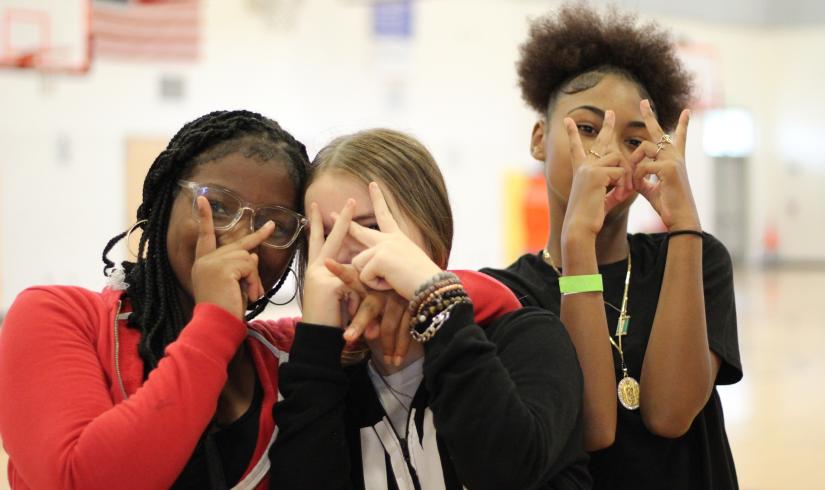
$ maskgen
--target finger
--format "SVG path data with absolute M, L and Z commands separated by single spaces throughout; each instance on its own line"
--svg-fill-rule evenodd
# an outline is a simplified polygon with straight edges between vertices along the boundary
M 642 188 L 644 182 L 649 175 L 655 175 L 659 178 L 659 172 L 663 169 L 663 164 L 660 162 L 648 159 L 637 165 L 634 174 L 634 187 L 638 188 Z
M 195 258 L 199 258 L 211 252 L 215 251 L 217 243 L 216 238 L 211 211 L 211 207 L 206 197 L 198 196 L 196 200 L 199 220 L 198 236 L 195 251 Z
M 607 153 L 607 149 L 610 145 L 613 138 L 615 123 L 615 113 L 611 110 L 606 110 L 602 127 L 596 139 L 594 146 L 595 146 L 594 150 L 602 154 Z
M 624 187 L 620 184 L 628 179 L 625 178 L 628 172 L 622 167 L 622 174 L 617 176 L 611 176 L 611 180 L 615 179 L 616 186 L 605 195 L 604 204 L 606 214 L 614 208 L 628 199 L 633 193 L 632 189 Z
M 249 275 L 252 276 L 252 280 L 246 280 L 248 287 L 249 285 L 248 295 L 252 302 L 259 300 L 264 295 L 264 290 L 262 282 L 260 278 L 259 263 L 259 256 L 255 253 L 251 253 L 250 256 L 254 273 Z
M 410 339 L 408 328 L 404 328 L 409 324 L 404 324 L 403 317 L 406 312 L 408 303 L 402 300 L 396 295 L 392 295 L 387 302 L 385 306 L 382 320 L 382 324 L 385 322 L 392 326 L 393 334 L 390 339 L 391 343 L 389 353 L 392 357 L 394 366 L 400 366 L 406 353 L 406 348 L 402 345 L 405 338 Z
M 652 110 L 649 100 L 645 99 L 640 102 L 640 108 L 642 117 L 651 139 L 651 141 L 659 141 L 664 133 L 655 115 Z
M 681 112 L 674 136 L 674 142 L 679 152 L 683 155 L 685 154 L 687 133 L 691 112 L 686 109 Z
M 586 159 L 586 157 L 576 123 L 570 118 L 564 118 L 563 122 L 567 133 L 571 156 L 574 165 L 578 165 Z
M 345 329 L 344 337 L 348 342 L 352 342 L 361 336 L 368 325 L 372 322 L 377 320 L 384 307 L 383 296 L 374 294 L 368 296 L 361 302 L 357 311 L 351 320 L 349 326 Z
M 350 223 L 348 232 L 350 236 L 363 245 L 367 247 L 372 247 L 381 242 L 384 237 L 383 233 L 380 231 L 365 227 L 353 221 Z
M 249 251 L 254 249 L 261 245 L 275 230 L 275 225 L 273 221 L 269 220 L 260 228 L 254 232 L 243 237 L 239 240 L 221 247 L 226 250 L 242 250 Z
M 256 260 L 252 268 L 243 280 L 245 287 L 247 297 L 250 302 L 255 302 L 261 297 L 262 283 L 259 274 Z
M 660 182 L 652 182 L 644 178 L 638 188 L 638 192 L 646 199 L 651 202 L 655 199 L 656 195 L 659 191 L 661 184 Z
M 371 200 L 373 205 L 373 209 L 379 228 L 382 232 L 391 233 L 398 231 L 398 226 L 394 218 L 389 209 L 383 194 L 379 186 L 376 182 L 371 182 L 369 185 L 369 191 Z
M 347 234 L 354 210 L 355 202 L 353 199 L 348 199 L 340 214 L 335 221 L 332 229 L 321 249 L 318 258 L 327 258 L 337 256 L 343 242 Z
M 658 145 L 648 141 L 643 141 L 632 153 L 629 158 L 633 166 L 637 166 L 646 158 L 652 161 L 655 160 L 664 149 L 659 150 Z
M 362 283 L 363 283 L 368 287 L 378 291 L 382 291 L 393 290 L 392 286 L 388 283 L 380 273 L 380 269 L 376 261 L 368 261 L 362 269 L 359 269 L 359 277 Z
M 308 261 L 312 262 L 315 260 L 324 244 L 324 227 L 322 217 L 317 203 L 313 202 L 310 206 L 309 218 L 310 226 L 308 249 Z
M 351 259 L 351 264 L 359 273 L 359 281 L 360 279 L 360 272 L 364 269 L 375 254 L 377 250 L 376 248 L 369 248 L 359 253 Z
M 373 341 L 377 340 L 380 336 L 380 326 L 378 322 L 373 321 L 368 325 L 365 330 L 363 335 L 366 340 Z
M 385 364 L 395 364 L 395 359 L 393 355 L 396 341 L 396 334 L 399 328 L 399 323 L 401 315 L 396 314 L 390 307 L 394 302 L 389 300 L 385 305 L 380 325 L 380 343 L 384 358 Z
M 324 264 L 329 271 L 336 276 L 348 287 L 363 297 L 369 293 L 359 279 L 359 275 L 358 271 L 354 266 L 341 264 L 335 260 L 330 258 L 324 260 Z
M 403 313 L 396 339 L 395 353 L 395 357 L 403 360 L 409 351 L 412 340 L 409 327 L 411 318 L 405 309 L 404 313 Z

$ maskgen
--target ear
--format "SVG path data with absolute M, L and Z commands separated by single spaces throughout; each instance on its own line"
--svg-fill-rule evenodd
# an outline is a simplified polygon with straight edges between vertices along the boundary
M 531 155 L 538 161 L 544 162 L 546 158 L 545 145 L 544 141 L 545 137 L 546 122 L 542 119 L 537 121 L 534 125 L 531 136 L 530 151 Z

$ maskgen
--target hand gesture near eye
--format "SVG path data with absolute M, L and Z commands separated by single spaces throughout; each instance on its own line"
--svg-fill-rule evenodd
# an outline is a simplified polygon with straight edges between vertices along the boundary
M 606 214 L 612 209 L 632 195 L 632 187 L 629 164 L 623 157 L 613 141 L 613 136 L 615 121 L 615 113 L 609 110 L 605 112 L 604 123 L 593 145 L 586 151 L 583 146 L 576 123 L 571 118 L 565 118 L 564 123 L 567 133 L 571 156 L 573 175 L 564 223 L 563 235 L 571 232 L 584 233 L 594 238 L 602 228 Z
M 350 298 L 348 294 L 349 290 L 336 275 L 330 272 L 325 265 L 325 261 L 337 256 L 348 231 L 355 205 L 351 198 L 345 205 L 335 222 L 329 235 L 324 239 L 324 228 L 320 210 L 316 202 L 310 205 L 309 219 L 310 225 L 307 268 L 305 274 L 303 305 L 303 321 L 314 324 L 343 327 L 342 308 L 353 310 L 355 305 L 349 304 L 349 300 L 357 300 L 357 296 Z
M 411 299 L 418 287 L 441 270 L 424 251 L 404 234 L 393 217 L 377 183 L 373 182 L 369 184 L 369 192 L 378 226 L 380 231 L 367 228 L 353 222 L 349 224 L 349 235 L 368 248 L 352 258 L 352 264 L 359 272 L 359 278 L 367 287 L 378 290 L 393 290 L 407 300 Z
M 669 231 L 687 229 L 700 230 L 701 228 L 693 196 L 690 187 L 684 157 L 688 122 L 690 113 L 686 110 L 681 113 L 676 130 L 672 138 L 662 130 L 647 100 L 643 100 L 640 105 L 641 114 L 653 142 L 645 141 L 635 150 L 630 159 L 635 168 L 633 176 L 634 187 L 649 201 L 654 209 L 660 216 Z M 655 181 L 648 179 L 652 175 L 658 177 Z
M 207 199 L 201 196 L 197 198 L 197 205 L 200 221 L 195 253 L 195 260 L 191 272 L 194 299 L 197 304 L 210 303 L 221 307 L 239 319 L 243 319 L 249 299 L 255 301 L 265 294 L 258 270 L 258 255 L 252 251 L 271 235 L 275 225 L 270 221 L 258 230 L 235 242 L 218 247 L 213 222 L 211 208 Z

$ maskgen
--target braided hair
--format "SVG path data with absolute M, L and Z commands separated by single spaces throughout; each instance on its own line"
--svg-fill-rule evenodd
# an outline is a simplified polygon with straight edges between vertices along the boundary
M 143 231 L 139 244 L 136 262 L 122 261 L 127 283 L 126 295 L 132 304 L 133 312 L 129 319 L 129 326 L 141 330 L 139 353 L 144 362 L 145 377 L 158 364 L 167 345 L 175 340 L 188 320 L 187 315 L 177 298 L 179 285 L 167 255 L 167 235 L 172 206 L 179 190 L 178 181 L 187 178 L 197 166 L 242 150 L 247 157 L 256 157 L 264 161 L 278 160 L 284 162 L 298 195 L 302 196 L 309 176 L 310 164 L 305 146 L 280 127 L 278 123 L 259 114 L 247 111 L 215 111 L 184 125 L 154 161 L 144 181 L 142 201 L 137 211 L 137 226 Z M 261 312 L 286 279 L 286 272 L 261 300 L 249 306 L 247 321 Z M 109 250 L 126 235 L 125 231 L 112 238 L 103 250 L 104 274 L 108 275 L 115 265 L 108 257 Z M 302 253 L 306 250 L 306 241 L 301 237 L 295 249 Z M 302 212 L 302 198 L 296 203 L 298 212 Z M 299 270 L 296 274 L 300 284 L 303 270 Z

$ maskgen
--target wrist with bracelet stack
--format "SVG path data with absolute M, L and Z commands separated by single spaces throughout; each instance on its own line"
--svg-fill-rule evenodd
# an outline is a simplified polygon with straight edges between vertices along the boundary
M 410 335 L 416 342 L 423 343 L 431 339 L 440 329 L 450 317 L 451 311 L 458 305 L 463 303 L 471 304 L 470 299 L 457 276 L 449 272 L 442 272 L 434 276 L 419 287 L 409 304 L 408 311 L 411 317 L 410 324 Z

